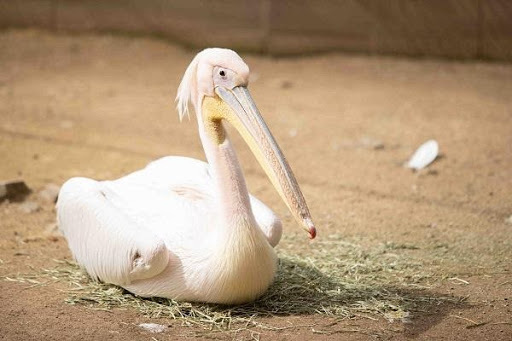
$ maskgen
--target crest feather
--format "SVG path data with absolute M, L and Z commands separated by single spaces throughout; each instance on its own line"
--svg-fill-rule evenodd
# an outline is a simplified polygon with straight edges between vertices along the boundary
M 190 120 L 189 106 L 191 102 L 193 94 L 192 95 L 192 90 L 195 89 L 197 80 L 196 79 L 198 60 L 199 62 L 199 54 L 195 56 L 195 57 L 187 68 L 184 75 L 178 88 L 176 99 L 178 112 L 180 121 L 184 118 L 185 114 Z

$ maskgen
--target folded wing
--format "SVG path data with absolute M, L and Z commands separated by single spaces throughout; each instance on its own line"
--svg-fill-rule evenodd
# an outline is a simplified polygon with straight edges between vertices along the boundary
M 102 183 L 87 178 L 72 178 L 65 183 L 60 192 L 57 207 L 57 215 L 59 227 L 68 241 L 70 249 L 78 263 L 84 267 L 91 277 L 110 283 L 121 285 L 126 285 L 135 280 L 149 278 L 155 276 L 164 270 L 169 261 L 169 253 L 163 241 L 149 230 L 131 219 L 110 201 Z

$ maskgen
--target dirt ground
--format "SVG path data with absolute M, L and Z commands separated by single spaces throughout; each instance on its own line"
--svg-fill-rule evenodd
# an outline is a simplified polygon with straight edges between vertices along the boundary
M 295 327 L 278 330 L 262 330 L 258 336 L 263 340 L 331 339 L 512 340 L 512 99 L 512 65 L 449 61 L 415 60 L 333 54 L 301 58 L 277 59 L 243 55 L 252 71 L 250 88 L 258 106 L 296 173 L 318 228 L 318 240 L 336 233 L 348 238 L 358 238 L 368 245 L 390 244 L 415 246 L 406 251 L 445 277 L 430 289 L 431 295 L 448 295 L 461 298 L 460 303 L 429 305 L 413 314 L 409 323 L 357 318 L 329 325 L 330 319 L 319 315 L 274 317 L 275 323 Z M 182 74 L 195 53 L 166 42 L 144 38 L 53 34 L 39 31 L 17 30 L 0 32 L 0 180 L 23 179 L 34 192 L 23 202 L 0 202 L 0 340 L 170 340 L 186 338 L 191 328 L 172 320 L 151 320 L 171 326 L 162 334 L 149 334 L 136 326 L 150 320 L 133 310 L 96 311 L 79 305 L 68 305 L 62 284 L 35 287 L 5 280 L 5 276 L 52 267 L 55 260 L 71 259 L 65 240 L 47 237 L 45 230 L 55 221 L 55 207 L 40 194 L 48 183 L 60 184 L 74 175 L 108 180 L 135 170 L 163 155 L 184 155 L 204 159 L 194 119 L 179 123 L 173 100 Z M 251 190 L 283 217 L 285 234 L 299 231 L 279 198 L 239 136 L 233 136 Z M 420 144 L 433 137 L 439 142 L 442 156 L 425 171 L 415 173 L 401 166 Z M 339 332 L 340 328 L 356 324 L 369 333 Z M 307 236 L 294 247 L 308 248 Z M 322 334 L 311 329 L 313 324 L 324 325 Z M 215 336 L 230 339 L 238 336 L 229 334 Z M 31 208 L 26 206 L 26 201 L 37 203 Z

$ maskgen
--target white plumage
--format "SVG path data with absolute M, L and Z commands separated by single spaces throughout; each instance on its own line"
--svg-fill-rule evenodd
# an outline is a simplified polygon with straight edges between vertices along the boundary
M 94 278 L 121 286 L 138 295 L 167 297 L 182 300 L 233 304 L 254 300 L 264 292 L 272 282 L 276 271 L 277 258 L 273 248 L 280 240 L 282 229 L 280 221 L 273 212 L 256 198 L 249 196 L 239 164 L 223 125 L 226 120 L 234 125 L 254 150 L 258 159 L 292 212 L 300 220 L 313 238 L 316 232 L 293 174 L 263 122 L 237 122 L 253 115 L 260 117 L 250 97 L 240 97 L 245 94 L 249 69 L 235 52 L 222 49 L 207 49 L 197 55 L 187 70 L 179 89 L 177 99 L 180 118 L 187 113 L 189 101 L 194 105 L 198 120 L 200 136 L 209 163 L 185 157 L 165 157 L 151 163 L 145 168 L 114 181 L 99 181 L 83 178 L 72 178 L 62 186 L 58 202 L 58 223 L 76 260 Z

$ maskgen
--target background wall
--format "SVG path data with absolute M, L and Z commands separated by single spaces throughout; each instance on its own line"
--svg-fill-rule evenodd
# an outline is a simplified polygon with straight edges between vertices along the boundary
M 86 32 L 91 31 L 115 31 L 128 33 L 160 35 L 193 47 L 220 46 L 272 54 L 296 54 L 335 50 L 419 56 L 430 56 L 468 59 L 477 58 L 512 61 L 512 1 L 504 0 L 405 0 L 383 1 L 361 0 L 328 1 L 297 0 L 293 1 L 271 0 L 231 0 L 223 1 L 177 0 L 172 1 L 150 0 L 0 0 L 0 27 L 39 27 L 56 30 Z

